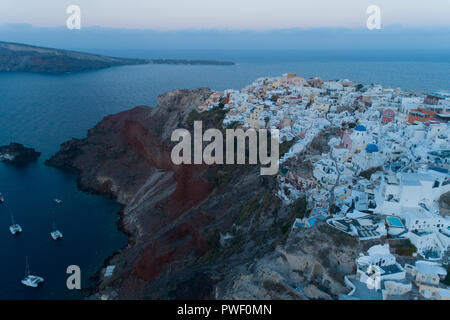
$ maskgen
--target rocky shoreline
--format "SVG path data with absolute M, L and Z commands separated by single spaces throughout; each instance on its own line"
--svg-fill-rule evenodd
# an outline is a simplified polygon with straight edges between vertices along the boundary
M 102 272 L 103 273 L 107 266 L 111 265 L 111 262 L 118 253 L 119 255 L 119 251 L 124 249 L 130 244 L 130 240 L 129 240 L 132 235 L 125 230 L 123 223 L 123 214 L 124 206 L 123 206 L 117 213 L 119 217 L 117 221 L 116 220 L 117 231 L 125 234 L 128 238 L 127 243 L 121 248 L 106 258 L 101 266 L 91 277 L 93 283 L 90 287 L 85 290 L 86 294 L 86 299 L 97 299 L 101 298 L 99 291 L 99 285 L 103 278 Z

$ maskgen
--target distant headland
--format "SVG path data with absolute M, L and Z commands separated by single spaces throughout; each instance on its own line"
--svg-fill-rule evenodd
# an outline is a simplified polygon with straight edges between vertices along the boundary
M 234 62 L 223 61 L 201 60 L 167 59 L 135 59 L 111 57 L 88 53 L 27 45 L 0 41 L 0 72 L 24 72 L 54 74 L 78 72 L 102 69 L 117 66 L 151 64 L 198 65 L 234 65 Z

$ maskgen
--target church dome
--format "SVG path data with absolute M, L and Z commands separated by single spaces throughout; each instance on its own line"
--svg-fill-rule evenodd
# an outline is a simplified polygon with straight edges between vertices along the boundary
M 379 148 L 374 144 L 368 144 L 365 150 L 366 150 L 367 153 L 372 153 L 379 152 Z

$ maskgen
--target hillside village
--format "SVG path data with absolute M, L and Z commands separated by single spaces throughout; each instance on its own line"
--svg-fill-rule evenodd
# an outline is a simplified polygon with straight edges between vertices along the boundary
M 292 232 L 302 232 L 321 221 L 335 230 L 352 236 L 361 241 L 380 239 L 382 243 L 372 247 L 355 261 L 357 271 L 344 278 L 350 292 L 341 295 L 340 299 L 450 299 L 449 278 L 447 274 L 450 239 L 450 220 L 444 199 L 450 190 L 450 147 L 449 143 L 450 91 L 426 93 L 404 91 L 375 84 L 363 85 L 348 80 L 326 81 L 319 78 L 306 79 L 294 74 L 286 74 L 280 77 L 261 78 L 241 90 L 227 90 L 213 93 L 206 103 L 198 107 L 199 113 L 220 107 L 227 112 L 222 126 L 229 128 L 279 129 L 280 144 L 286 146 L 288 151 L 281 155 L 277 195 L 284 203 L 293 204 L 302 198 L 307 200 L 307 212 L 299 214 L 292 227 Z M 311 152 L 311 145 L 318 145 L 320 152 Z

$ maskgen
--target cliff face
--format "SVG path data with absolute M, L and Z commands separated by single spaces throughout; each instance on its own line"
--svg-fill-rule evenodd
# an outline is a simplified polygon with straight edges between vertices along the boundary
M 124 207 L 122 214 L 122 226 L 130 236 L 128 246 L 119 251 L 109 262 L 117 266 L 112 277 L 101 281 L 98 287 L 100 294 L 114 292 L 120 299 L 139 298 L 185 298 L 189 299 L 247 297 L 267 297 L 266 291 L 272 288 L 261 285 L 250 294 L 242 294 L 242 287 L 254 287 L 256 283 L 263 283 L 266 273 L 251 273 L 259 266 L 279 256 L 276 250 L 288 251 L 294 261 L 298 261 L 303 254 L 301 248 L 293 249 L 287 248 L 291 226 L 298 212 L 286 206 L 275 196 L 277 187 L 276 177 L 260 176 L 260 166 L 240 165 L 233 166 L 223 165 L 174 165 L 169 157 L 173 143 L 169 140 L 174 129 L 185 128 L 192 131 L 192 122 L 200 118 L 203 122 L 203 130 L 220 127 L 225 113 L 219 108 L 199 114 L 193 111 L 211 95 L 210 89 L 198 89 L 193 91 L 175 90 L 159 97 L 157 107 L 150 108 L 142 106 L 105 118 L 88 132 L 87 138 L 81 140 L 73 139 L 63 144 L 60 151 L 47 161 L 48 165 L 77 171 L 79 188 L 88 191 L 113 195 Z M 310 261 L 321 261 L 317 256 L 321 240 L 318 235 L 316 244 L 310 243 Z M 343 287 L 334 287 L 332 294 L 315 288 L 318 297 L 330 297 Z M 287 293 L 293 290 L 284 288 L 277 298 L 298 298 Z M 333 268 L 336 262 L 322 268 L 330 282 L 333 278 L 327 268 Z M 353 257 L 350 246 L 345 255 L 346 263 L 351 264 Z M 303 267 L 286 264 L 283 270 L 291 268 L 297 272 Z
M 0 42 L 0 72 L 22 72 L 45 73 L 56 74 L 60 73 L 77 72 L 101 69 L 116 66 L 146 64 L 203 65 L 221 65 L 225 66 L 234 65 L 234 62 L 222 61 L 200 60 L 168 59 L 139 59 L 119 58 L 59 49 L 39 47 L 23 44 L 4 42 Z
M 170 137 L 174 129 L 183 127 L 192 130 L 191 120 L 197 115 L 193 110 L 211 95 L 210 89 L 199 89 L 194 91 L 176 90 L 159 97 L 157 108 L 150 108 L 142 106 L 106 118 L 89 131 L 86 140 L 73 139 L 63 144 L 60 151 L 47 161 L 48 165 L 66 169 L 74 169 L 79 173 L 78 184 L 83 190 L 113 195 L 123 206 L 122 221 L 125 231 L 130 234 L 130 244 L 116 255 L 111 263 L 118 265 L 113 278 L 101 284 L 100 288 L 115 288 L 121 298 L 152 297 L 178 297 L 182 293 L 192 298 L 213 297 L 212 284 L 223 276 L 232 266 L 231 260 L 236 259 L 235 264 L 239 264 L 249 257 L 266 251 L 266 244 L 254 251 L 255 243 L 247 243 L 256 232 L 265 232 L 258 221 L 269 226 L 277 221 L 276 210 L 281 205 L 271 194 L 275 178 L 260 178 L 258 166 L 236 166 L 174 165 L 170 158 L 171 146 Z M 199 291 L 194 286 L 186 292 L 174 289 L 182 282 L 198 278 L 200 273 L 201 283 L 209 283 Z M 201 114 L 205 130 L 217 124 L 217 113 Z M 234 237 L 221 245 L 220 238 L 228 231 Z M 260 215 L 254 219 L 250 227 L 250 219 L 253 214 Z M 222 266 L 224 272 L 218 270 L 217 265 Z M 265 200 L 264 207 L 259 203 Z M 264 219 L 267 214 L 270 218 Z
M 23 44 L 0 42 L 0 71 L 13 72 L 11 71 L 45 73 L 58 73 L 75 72 L 100 69 L 114 66 L 140 64 L 148 63 L 143 59 L 128 59 L 108 57 L 99 55 L 78 52 L 72 51 L 32 46 Z

